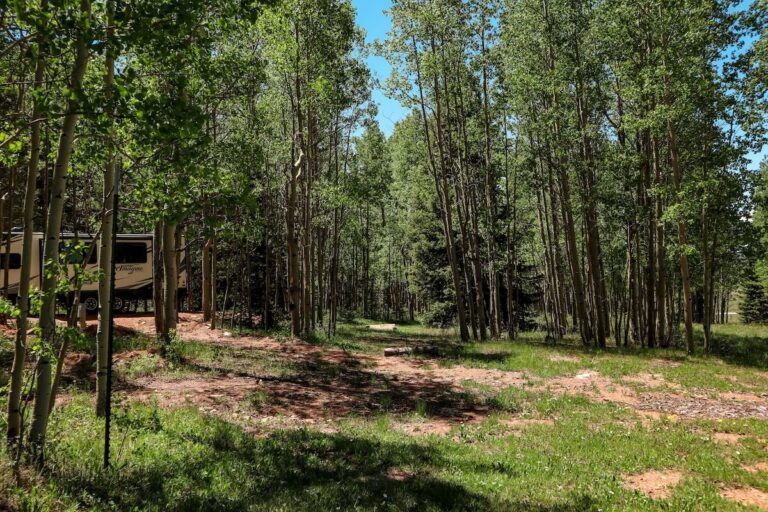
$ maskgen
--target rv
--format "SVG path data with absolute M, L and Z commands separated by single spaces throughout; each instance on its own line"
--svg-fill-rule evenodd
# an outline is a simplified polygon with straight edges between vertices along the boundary
M 131 302 L 153 299 L 153 244 L 154 238 L 152 234 L 118 234 L 116 238 L 115 267 L 115 296 L 113 300 L 113 306 L 116 311 L 126 310 Z M 81 301 L 89 312 L 95 312 L 98 308 L 98 263 L 102 245 L 98 239 L 97 245 L 90 253 L 74 250 L 78 241 L 88 247 L 93 242 L 93 235 L 64 233 L 60 237 L 60 255 L 66 255 L 68 267 L 67 276 L 74 276 L 76 266 L 82 266 L 82 258 L 89 257 L 84 268 L 85 273 L 94 277 L 85 281 L 81 289 Z M 10 251 L 7 256 L 8 298 L 14 301 L 18 293 L 20 277 L 22 243 L 23 233 L 14 231 L 11 236 Z M 44 233 L 34 233 L 32 248 L 32 270 L 30 280 L 30 288 L 40 288 L 43 269 L 43 255 Z M 186 264 L 183 250 L 180 254 L 179 269 L 179 305 L 186 296 L 187 281 Z M 6 261 L 6 244 L 4 239 L 0 248 L 0 290 L 5 289 Z

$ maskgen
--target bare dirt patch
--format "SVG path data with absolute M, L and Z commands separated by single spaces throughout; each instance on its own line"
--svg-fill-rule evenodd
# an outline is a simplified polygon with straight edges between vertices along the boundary
M 10 338 L 14 338 L 17 330 L 15 321 L 9 321 L 0 321 L 0 335 L 4 337 Z
M 663 414 L 691 418 L 730 419 L 750 417 L 768 419 L 768 399 L 761 396 L 740 393 L 726 394 L 724 399 L 714 399 L 705 394 L 697 393 L 684 394 L 675 392 L 656 392 L 638 393 L 633 389 L 615 382 L 593 371 L 582 370 L 573 376 L 550 379 L 543 384 L 547 390 L 556 393 L 574 393 L 583 394 L 596 400 L 625 405 L 640 411 L 651 411 Z M 649 384 L 667 382 L 655 378 L 649 373 L 647 377 L 640 374 L 635 380 Z
M 768 393 L 763 393 L 759 395 L 742 392 L 720 392 L 716 394 L 716 399 L 722 400 L 748 402 L 753 402 L 759 404 L 768 404 Z
M 368 329 L 374 331 L 389 332 L 395 332 L 397 327 L 396 324 L 373 324 L 375 325 L 370 325 L 369 324 Z
M 413 478 L 414 474 L 401 468 L 395 467 L 391 467 L 387 472 L 387 477 L 392 480 L 397 481 L 404 481 Z
M 734 487 L 725 489 L 720 493 L 721 497 L 744 505 L 756 507 L 762 510 L 768 510 L 768 493 L 751 487 Z
M 137 359 L 150 355 L 157 355 L 161 351 L 153 347 L 147 350 L 138 350 L 122 352 L 113 355 L 113 364 L 124 364 L 129 363 Z
M 671 496 L 674 487 L 683 479 L 683 475 L 680 471 L 672 470 L 654 470 L 643 473 L 623 477 L 625 489 L 634 490 L 655 499 L 665 499 Z
M 621 381 L 639 385 L 645 388 L 652 389 L 667 388 L 680 389 L 681 385 L 667 381 L 661 374 L 643 373 L 638 373 L 640 374 L 629 375 L 622 377 Z
M 300 361 L 306 370 L 294 375 L 262 377 L 238 375 L 225 375 L 214 377 L 192 377 L 173 380 L 159 380 L 155 378 L 137 379 L 127 391 L 129 397 L 144 400 L 155 394 L 163 406 L 197 405 L 203 411 L 237 420 L 247 419 L 259 423 L 264 418 L 279 417 L 297 425 L 313 425 L 354 417 L 369 417 L 384 413 L 405 414 L 421 408 L 426 411 L 430 428 L 442 431 L 457 423 L 483 420 L 489 412 L 487 407 L 475 403 L 471 396 L 443 381 L 423 377 L 419 368 L 396 375 L 365 369 L 365 360 L 351 359 L 349 354 L 335 350 L 327 351 L 299 342 L 290 341 L 280 345 L 287 357 Z
M 136 334 L 141 331 L 137 329 L 118 323 L 116 318 L 114 334 L 118 336 L 131 336 Z M 96 337 L 98 329 L 98 323 L 89 322 L 84 330 L 85 334 Z
M 66 354 L 63 365 L 63 375 L 68 378 L 78 380 L 87 379 L 92 376 L 95 376 L 95 359 L 93 355 L 83 352 L 71 352 Z
M 754 464 L 748 465 L 743 465 L 742 468 L 746 471 L 752 474 L 763 473 L 768 473 L 768 462 L 759 462 Z
M 128 385 L 126 391 L 131 398 L 142 400 L 155 395 L 163 405 L 170 406 L 198 405 L 202 407 L 221 404 L 222 398 L 229 397 L 239 400 L 243 399 L 250 391 L 255 390 L 258 381 L 251 378 L 224 375 L 207 377 L 201 376 L 175 379 L 169 378 L 142 377 L 135 380 Z
M 649 393 L 638 396 L 637 409 L 651 410 L 691 418 L 723 419 L 752 418 L 768 419 L 768 400 L 724 400 L 712 399 L 705 395 L 695 394 L 686 395 L 667 393 Z
M 235 412 L 244 408 L 237 403 L 244 401 L 249 393 L 260 392 L 266 397 L 256 409 L 241 413 L 260 420 L 271 415 L 294 418 L 301 423 L 334 420 L 356 415 L 367 416 L 383 412 L 412 413 L 419 402 L 427 407 L 430 422 L 446 421 L 450 423 L 483 420 L 489 410 L 466 399 L 465 384 L 470 381 L 498 391 L 508 387 L 528 387 L 535 391 L 547 391 L 557 394 L 582 394 L 593 400 L 613 403 L 632 408 L 642 415 L 644 425 L 663 416 L 693 418 L 735 418 L 752 417 L 768 419 L 768 397 L 743 393 L 724 393 L 715 398 L 705 395 L 683 394 L 677 390 L 657 392 L 651 390 L 675 387 L 658 375 L 646 373 L 624 377 L 625 381 L 649 388 L 649 392 L 642 392 L 590 370 L 582 370 L 571 376 L 552 378 L 534 386 L 525 373 L 463 366 L 442 367 L 438 360 L 413 357 L 386 357 L 382 354 L 362 354 L 310 344 L 300 340 L 278 341 L 268 337 L 244 336 L 219 330 L 211 330 L 199 314 L 180 314 L 177 333 L 182 340 L 197 341 L 246 350 L 267 351 L 301 368 L 299 375 L 261 378 L 239 374 L 213 379 L 208 377 L 184 379 L 168 382 L 148 380 L 136 383 L 138 387 L 128 393 L 145 399 L 147 393 L 157 393 L 169 405 L 190 401 L 205 407 L 211 407 L 210 395 L 221 395 L 229 402 L 228 409 Z M 116 322 L 124 329 L 154 334 L 153 317 L 136 315 L 117 318 Z M 660 359 L 655 362 L 660 366 L 680 365 L 677 361 Z M 578 357 L 558 354 L 551 357 L 576 362 Z M 403 338 L 406 343 L 419 343 Z M 438 431 L 446 426 L 435 426 Z
M 618 384 L 594 371 L 583 370 L 578 372 L 573 376 L 559 377 L 545 381 L 544 388 L 549 391 L 558 394 L 583 394 L 600 401 L 610 402 L 633 406 L 638 402 L 635 392 L 631 388 Z
M 500 421 L 501 425 L 510 431 L 515 435 L 520 435 L 527 429 L 533 426 L 552 426 L 556 423 L 550 419 L 519 418 L 518 417 Z
M 580 363 L 581 358 L 577 356 L 571 355 L 554 354 L 549 357 L 550 361 L 555 362 Z
M 715 442 L 721 444 L 734 445 L 738 444 L 741 440 L 747 437 L 747 436 L 741 434 L 733 433 L 719 432 L 715 432 L 712 437 Z
M 425 436 L 429 435 L 444 436 L 448 435 L 456 425 L 450 422 L 437 419 L 432 419 L 432 420 L 421 422 L 398 423 L 395 427 L 395 429 L 408 435 L 415 436 Z

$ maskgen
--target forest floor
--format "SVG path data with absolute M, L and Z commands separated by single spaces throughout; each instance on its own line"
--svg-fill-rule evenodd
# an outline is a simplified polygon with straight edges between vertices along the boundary
M 198 315 L 182 314 L 176 339 L 162 357 L 154 340 L 151 316 L 117 318 L 116 395 L 113 471 L 100 470 L 102 422 L 92 415 L 93 355 L 84 346 L 67 357 L 66 392 L 52 417 L 48 472 L 44 475 L 25 473 L 22 487 L 14 484 L 7 469 L 0 471 L 0 505 L 19 509 L 210 510 L 729 510 L 768 509 L 768 326 L 717 325 L 714 355 L 690 357 L 678 349 L 652 350 L 611 348 L 601 352 L 569 340 L 556 346 L 544 344 L 542 333 L 525 333 L 518 340 L 460 344 L 450 332 L 405 323 L 393 330 L 369 328 L 375 322 L 359 320 L 341 325 L 335 337 L 313 336 L 302 342 L 279 332 L 210 331 Z M 430 347 L 430 355 L 384 357 L 385 347 Z

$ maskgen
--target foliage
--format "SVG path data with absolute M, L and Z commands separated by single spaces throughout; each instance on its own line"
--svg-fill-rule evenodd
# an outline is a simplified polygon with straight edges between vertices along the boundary
M 740 308 L 741 321 L 746 324 L 757 323 L 764 323 L 768 322 L 768 297 L 765 286 L 762 282 L 757 280 L 753 275 L 749 278 L 747 278 L 743 284 L 742 294 Z

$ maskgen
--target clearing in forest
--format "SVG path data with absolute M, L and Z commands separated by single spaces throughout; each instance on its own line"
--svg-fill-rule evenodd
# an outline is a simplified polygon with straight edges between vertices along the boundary
M 450 333 L 405 323 L 394 331 L 372 332 L 366 323 L 343 324 L 334 339 L 295 340 L 280 333 L 210 331 L 197 315 L 182 315 L 177 338 L 162 358 L 152 338 L 152 318 L 139 316 L 119 318 L 120 350 L 116 355 L 117 397 L 115 444 L 123 471 L 115 473 L 115 486 L 86 485 L 84 470 L 98 454 L 85 454 L 101 424 L 92 417 L 89 383 L 93 376 L 89 353 L 72 353 L 67 360 L 67 396 L 52 418 L 54 432 L 68 432 L 51 452 L 55 462 L 51 481 L 61 504 L 110 499 L 144 509 L 187 509 L 228 500 L 223 510 L 246 504 L 255 509 L 375 508 L 382 504 L 394 509 L 436 509 L 527 510 L 531 508 L 570 510 L 605 508 L 628 510 L 682 509 L 694 501 L 706 509 L 737 510 L 743 505 L 763 508 L 768 479 L 768 372 L 758 366 L 732 364 L 726 357 L 688 358 L 676 351 L 594 351 L 574 345 L 549 346 L 537 342 L 534 334 L 518 342 L 456 343 Z M 427 355 L 384 356 L 385 347 L 432 347 Z M 8 487 L 10 499 L 18 499 L 18 488 Z

